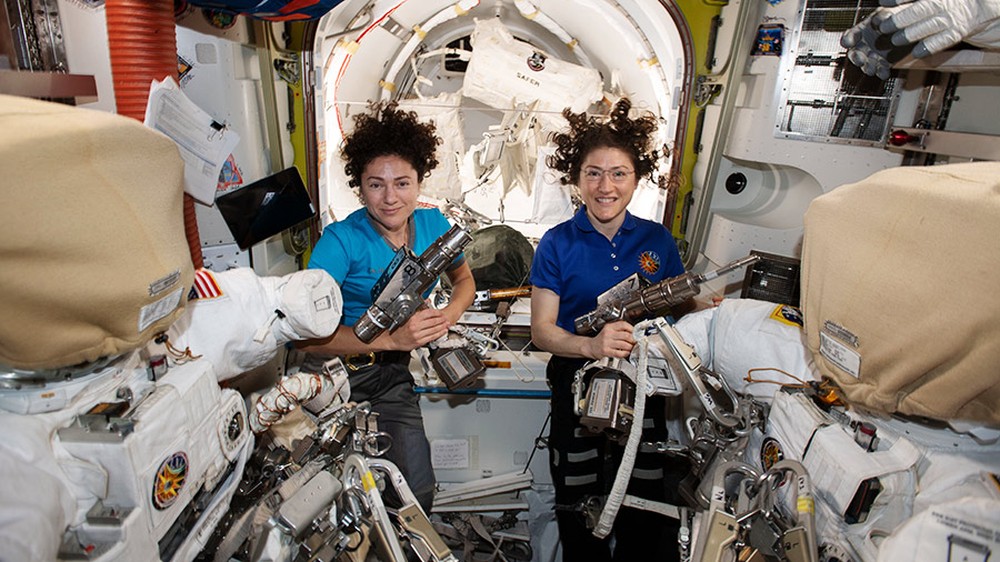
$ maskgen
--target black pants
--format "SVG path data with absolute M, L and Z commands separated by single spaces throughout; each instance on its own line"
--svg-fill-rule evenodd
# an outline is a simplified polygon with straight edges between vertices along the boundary
M 350 372 L 351 400 L 356 402 L 369 401 L 373 411 L 379 413 L 378 428 L 392 436 L 392 445 L 384 457 L 399 468 L 424 511 L 430 514 L 436 483 L 431 461 L 430 448 L 425 432 L 417 395 L 414 390 L 414 382 L 407 365 L 400 363 L 383 363 L 374 365 Z M 392 503 L 393 495 L 388 493 L 386 501 Z
M 611 490 L 625 448 L 607 439 L 603 434 L 592 434 L 582 427 L 573 411 L 572 381 L 575 372 L 588 361 L 553 356 L 547 366 L 547 378 L 552 391 L 551 405 L 552 415 L 549 438 L 550 468 L 555 489 L 555 502 L 562 506 L 571 505 L 588 496 L 604 496 Z M 651 561 L 679 561 L 678 539 L 679 521 L 659 514 L 622 506 L 619 510 L 611 536 L 598 540 L 586 526 L 582 514 L 560 508 L 556 513 L 564 562 Z M 655 501 L 678 504 L 677 486 L 688 470 L 687 462 L 654 453 L 638 453 L 627 490 L 628 494 Z M 647 398 L 642 441 L 663 441 L 667 436 L 664 419 L 664 402 L 662 397 Z M 612 535 L 615 540 L 614 553 L 610 544 Z

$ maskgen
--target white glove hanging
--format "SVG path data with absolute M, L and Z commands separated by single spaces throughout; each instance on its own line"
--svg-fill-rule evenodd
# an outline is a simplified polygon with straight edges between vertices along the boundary
M 840 40 L 841 46 L 848 49 L 847 56 L 849 61 L 861 69 L 866 75 L 875 76 L 882 80 L 889 79 L 892 63 L 904 57 L 907 50 L 893 45 L 890 36 L 880 31 L 879 25 L 899 9 L 878 8 L 867 18 L 844 33 Z
M 847 58 L 866 74 L 885 80 L 889 77 L 892 64 L 907 54 L 920 58 L 942 51 L 962 41 L 987 49 L 1000 49 L 1000 0 L 880 0 L 881 7 L 877 9 L 867 18 L 844 33 L 841 38 L 841 45 L 848 49 Z
M 997 41 L 1000 37 L 1000 0 L 879 0 L 882 6 L 905 6 L 880 23 L 879 31 L 892 35 L 892 44 L 905 46 L 919 41 L 912 51 L 913 56 L 920 58 L 942 51 L 964 40 L 982 47 L 1000 47 Z

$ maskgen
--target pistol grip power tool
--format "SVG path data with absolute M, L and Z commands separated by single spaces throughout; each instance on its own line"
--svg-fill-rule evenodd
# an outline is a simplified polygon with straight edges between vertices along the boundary
M 598 333 L 608 322 L 623 319 L 633 324 L 638 320 L 664 314 L 671 308 L 699 294 L 701 285 L 726 273 L 753 263 L 760 259 L 760 255 L 752 254 L 705 274 L 696 274 L 689 272 L 640 288 L 640 279 L 636 273 L 597 297 L 598 306 L 592 311 L 575 319 L 574 326 L 577 333 L 582 335 Z
M 455 225 L 435 241 L 418 257 L 409 248 L 401 247 L 373 287 L 372 292 L 373 303 L 352 329 L 361 342 L 369 343 L 386 330 L 393 331 L 403 324 L 418 310 L 424 306 L 423 293 L 433 285 L 445 270 L 472 240 L 472 236 L 462 227 Z

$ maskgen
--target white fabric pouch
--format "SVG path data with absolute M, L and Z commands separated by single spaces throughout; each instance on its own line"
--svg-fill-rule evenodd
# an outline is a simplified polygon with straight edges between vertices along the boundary
M 581 112 L 603 98 L 602 81 L 597 70 L 556 59 L 524 42 L 517 40 L 497 19 L 477 20 L 472 37 L 473 51 L 464 77 L 463 88 L 464 95 L 500 109 L 511 109 L 518 103 L 530 103 L 538 99 L 537 111 L 543 115 L 547 112 L 557 114 L 567 107 L 576 112 Z

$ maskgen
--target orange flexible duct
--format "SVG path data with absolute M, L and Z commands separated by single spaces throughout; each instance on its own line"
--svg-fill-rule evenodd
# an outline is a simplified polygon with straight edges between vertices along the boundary
M 169 0 L 107 0 L 105 5 L 113 80 L 118 113 L 142 121 L 144 120 L 151 82 L 171 76 L 176 80 L 178 76 L 176 38 L 173 1 Z M 203 267 L 203 257 L 196 218 L 193 198 L 185 192 L 184 199 L 185 232 L 193 264 L 196 269 Z

